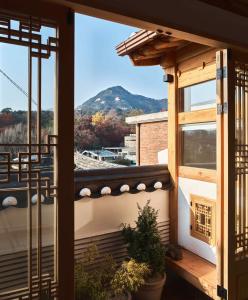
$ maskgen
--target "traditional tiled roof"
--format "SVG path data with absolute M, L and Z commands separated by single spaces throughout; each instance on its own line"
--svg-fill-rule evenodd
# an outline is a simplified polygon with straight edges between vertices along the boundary
M 126 167 L 124 166 L 104 161 L 97 160 L 86 156 L 78 152 L 77 151 L 74 155 L 74 162 L 76 166 L 76 169 L 82 169 L 86 170 L 95 169 L 117 168 L 122 167 Z

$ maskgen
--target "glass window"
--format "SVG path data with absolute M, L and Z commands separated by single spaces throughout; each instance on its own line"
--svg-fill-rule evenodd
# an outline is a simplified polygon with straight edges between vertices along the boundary
M 212 81 L 208 81 L 187 87 L 183 88 L 181 96 L 182 96 L 181 105 L 181 111 L 187 112 L 204 109 L 212 108 L 215 106 L 216 98 L 216 80 L 210 80 Z
M 181 126 L 181 165 L 186 166 L 199 168 L 212 169 L 216 169 L 216 123 L 201 123 L 199 124 L 195 124 L 185 125 Z

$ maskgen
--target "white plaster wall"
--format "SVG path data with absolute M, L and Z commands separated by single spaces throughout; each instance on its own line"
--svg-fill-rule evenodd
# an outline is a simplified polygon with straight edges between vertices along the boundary
M 28 219 L 28 212 L 27 208 L 22 208 L 10 207 L 0 211 L 0 255 L 16 252 L 28 249 L 28 233 L 27 229 Z M 52 245 L 54 240 L 54 205 L 42 205 L 42 242 L 43 246 Z M 33 232 L 33 247 L 35 248 L 37 244 L 37 207 L 35 204 L 32 208 Z
M 187 249 L 211 262 L 215 264 L 216 262 L 216 247 L 211 246 L 204 242 L 195 238 L 190 235 L 190 194 L 193 194 L 206 197 L 214 200 L 215 202 L 216 196 L 216 183 L 211 183 L 179 177 L 179 181 L 178 204 L 178 220 L 179 218 L 178 227 L 178 241 L 181 246 Z
M 120 223 L 132 223 L 137 217 L 137 202 L 143 207 L 148 199 L 152 201 L 150 203 L 154 208 L 159 210 L 158 222 L 169 220 L 169 206 L 168 191 L 158 190 L 152 193 L 142 192 L 135 194 L 131 194 L 127 193 L 116 197 L 110 196 L 105 196 L 97 199 L 85 198 L 75 202 L 75 239 L 116 231 L 120 229 Z M 0 255 L 25 250 L 27 249 L 27 208 L 22 208 L 10 207 L 0 211 Z M 43 234 L 42 238 L 44 246 L 53 244 L 54 236 L 54 205 L 42 205 L 42 214 Z M 33 246 L 36 247 L 36 243 L 37 205 L 32 206 L 33 220 Z
M 104 233 L 113 232 L 119 230 L 121 223 L 130 223 L 134 225 L 134 220 L 136 220 L 138 215 L 137 202 L 141 207 L 146 204 L 147 200 L 150 200 L 150 205 L 159 211 L 158 220 L 160 222 L 169 220 L 169 192 L 162 190 L 157 190 L 152 193 L 142 192 L 135 194 L 131 194 L 127 193 L 116 197 L 110 196 L 105 196 L 97 199 L 85 198 L 76 202 L 75 203 L 75 232 L 76 238 L 81 238 Z

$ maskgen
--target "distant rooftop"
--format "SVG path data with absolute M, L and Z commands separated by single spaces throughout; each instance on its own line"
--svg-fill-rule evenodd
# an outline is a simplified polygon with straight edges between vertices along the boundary
M 87 155 L 89 153 L 96 155 L 99 157 L 106 157 L 104 158 L 111 157 L 109 158 L 114 157 L 116 157 L 116 154 L 114 152 L 104 149 L 100 149 L 102 150 L 87 150 L 83 151 L 83 155 L 85 153 Z
M 168 112 L 166 111 L 162 112 L 160 112 L 149 114 L 145 114 L 129 117 L 128 116 L 125 120 L 127 124 L 134 124 L 147 123 L 163 121 L 167 121 L 168 119 Z
M 76 169 L 82 169 L 86 170 L 93 169 L 98 169 L 113 168 L 117 168 L 124 167 L 124 166 L 104 161 L 97 160 L 89 157 L 78 152 L 75 152 L 74 157 L 74 162 L 76 166 Z

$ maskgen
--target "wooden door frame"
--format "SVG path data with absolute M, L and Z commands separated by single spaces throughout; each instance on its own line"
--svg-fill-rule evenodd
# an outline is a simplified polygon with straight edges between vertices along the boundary
M 13 13 L 34 16 L 46 20 L 54 21 L 58 27 L 59 49 L 57 56 L 57 68 L 56 72 L 57 78 L 56 98 L 58 119 L 56 124 L 58 137 L 59 135 L 56 167 L 58 171 L 57 183 L 58 185 L 58 194 L 57 217 L 58 235 L 57 244 L 58 260 L 57 273 L 59 280 L 59 299 L 62 300 L 74 299 L 74 133 L 74 39 L 74 13 L 67 8 L 56 4 L 30 0 L 21 1 L 15 0 L 9 1 L 2 1 L 0 5 L 0 9 Z

